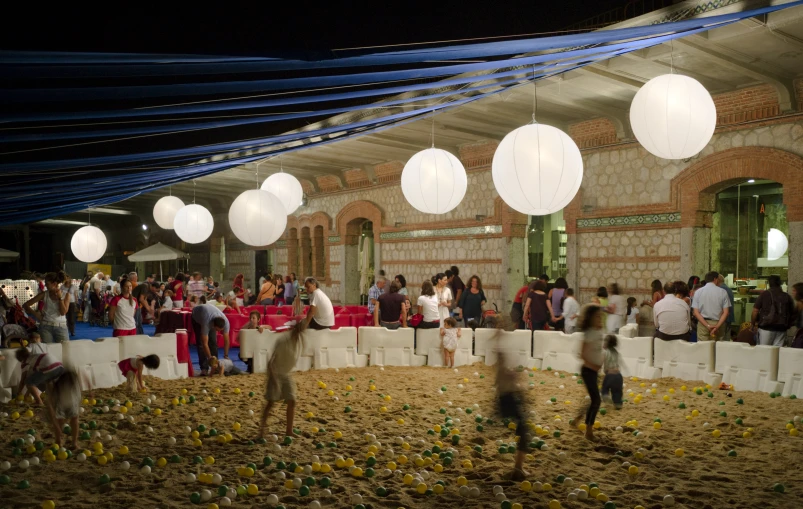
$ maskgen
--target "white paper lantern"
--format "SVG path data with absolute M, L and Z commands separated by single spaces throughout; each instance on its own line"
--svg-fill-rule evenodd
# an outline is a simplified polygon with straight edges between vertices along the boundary
M 545 215 L 553 213 L 566 207 L 576 194 L 581 184 L 583 175 L 583 161 L 578 147 L 566 133 L 554 127 L 541 124 L 529 124 L 516 129 L 505 136 L 495 152 L 492 164 L 492 176 L 497 192 L 506 204 L 523 214 L 532 215 Z
M 91 263 L 100 259 L 105 253 L 107 245 L 107 241 L 105 235 L 101 230 L 94 226 L 84 226 L 76 231 L 71 240 L 71 249 L 75 257 L 82 262 Z
M 276 173 L 269 176 L 261 185 L 261 189 L 269 192 L 278 197 L 285 209 L 288 215 L 293 213 L 301 204 L 303 197 L 303 189 L 299 181 L 292 175 L 285 173 Z
M 232 231 L 239 240 L 248 245 L 255 246 L 265 246 L 271 244 L 280 238 L 287 224 L 287 215 L 285 206 L 277 196 L 270 192 L 260 189 L 253 189 L 244 192 L 238 196 L 232 204 L 229 211 L 229 223 Z
M 191 204 L 183 207 L 176 213 L 173 226 L 178 237 L 185 242 L 192 244 L 196 244 L 205 241 L 212 233 L 214 226 L 214 222 L 211 214 L 205 207 L 195 204 Z
M 771 228 L 768 233 L 768 260 L 777 260 L 785 254 L 788 248 L 788 239 L 784 233 L 774 228 Z
M 179 210 L 185 206 L 182 200 L 174 196 L 165 196 L 157 201 L 153 210 L 153 217 L 158 226 L 164 229 L 173 229 L 175 216 Z
M 646 150 L 656 156 L 666 159 L 682 159 L 691 157 L 699 153 L 710 141 L 716 125 L 716 109 L 710 94 L 698 81 L 686 76 L 669 74 L 655 77 L 639 89 L 632 102 L 630 112 L 631 125 L 636 138 Z
M 413 207 L 422 212 L 434 214 L 443 214 L 453 209 L 460 203 L 464 196 L 467 188 L 467 179 L 465 170 L 458 158 L 446 151 L 435 148 L 430 148 L 417 153 L 408 161 L 403 170 L 401 177 L 401 185 L 403 193 L 406 199 Z

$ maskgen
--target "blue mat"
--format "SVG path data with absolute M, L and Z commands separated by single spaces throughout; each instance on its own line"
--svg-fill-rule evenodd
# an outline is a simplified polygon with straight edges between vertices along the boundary
M 86 339 L 95 340 L 102 337 L 111 337 L 113 333 L 112 327 L 101 327 L 91 326 L 87 323 L 79 321 L 76 325 L 76 335 L 71 339 L 75 340 L 80 339 Z M 235 366 L 245 371 L 247 367 L 246 364 L 239 359 L 239 348 L 231 347 L 229 353 L 230 359 L 234 361 Z M 200 372 L 197 349 L 194 345 L 190 345 L 190 355 L 193 366 L 196 373 Z M 143 325 L 145 335 L 155 336 L 155 326 L 151 325 Z M 222 348 L 220 348 L 218 353 L 222 356 Z

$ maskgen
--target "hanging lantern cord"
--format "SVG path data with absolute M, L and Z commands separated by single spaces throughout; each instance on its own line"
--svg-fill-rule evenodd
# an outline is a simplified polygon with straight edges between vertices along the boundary
M 197 203 L 196 202 L 196 188 L 197 184 L 195 180 L 193 180 L 193 204 Z
M 533 75 L 532 79 L 533 83 L 533 104 L 532 123 L 537 123 L 536 119 L 537 103 L 537 86 L 535 72 L 535 68 L 533 68 Z

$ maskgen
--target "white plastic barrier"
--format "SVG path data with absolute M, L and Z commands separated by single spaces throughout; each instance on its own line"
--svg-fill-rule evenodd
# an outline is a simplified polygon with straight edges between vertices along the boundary
M 803 349 L 782 347 L 779 351 L 778 380 L 783 383 L 783 396 L 787 397 L 793 394 L 798 398 L 803 398 Z
M 119 338 L 101 338 L 95 341 L 89 340 L 79 340 L 67 341 L 63 343 L 63 362 L 66 367 L 84 374 L 92 384 L 93 388 L 107 388 L 119 385 L 125 381 L 118 366 L 120 359 L 120 346 Z M 90 387 L 83 387 L 84 391 Z M 85 384 L 84 379 L 81 384 Z
M 541 365 L 541 369 L 548 369 L 578 373 L 581 367 L 580 355 L 583 341 L 583 334 L 578 332 L 568 335 L 557 332 L 537 331 L 532 335 L 539 337 L 533 339 L 534 343 L 538 342 L 543 352 L 543 358 Z
M 487 347 L 490 342 L 493 341 L 496 333 L 496 329 L 477 328 L 474 332 L 474 342 L 473 355 L 479 357 L 484 357 L 486 354 Z
M 425 356 L 416 355 L 414 350 L 415 332 L 413 328 L 402 328 L 395 330 L 389 330 L 383 327 L 360 327 L 359 331 L 360 347 L 360 353 L 370 352 L 369 365 L 388 366 L 424 366 L 427 360 Z
M 626 324 L 619 329 L 618 335 L 627 338 L 634 338 L 638 336 L 638 324 Z
M 261 333 L 256 329 L 240 329 L 238 337 L 241 346 L 240 353 L 240 358 L 245 361 L 249 359 L 253 359 L 253 373 L 263 373 L 267 372 L 267 366 L 273 354 L 275 343 L 281 334 L 289 335 L 290 331 L 279 332 L 265 331 Z M 306 371 L 312 368 L 313 360 L 312 356 L 306 356 L 303 351 L 293 371 Z
M 177 357 L 176 333 L 165 333 L 152 337 L 145 335 L 123 336 L 119 338 L 120 342 L 119 360 L 125 359 L 137 356 L 158 355 L 160 359 L 160 366 L 155 370 L 145 369 L 144 374 L 168 380 L 188 377 L 188 365 L 179 363 Z
M 778 364 L 779 346 L 751 346 L 745 343 L 720 341 L 716 343 L 716 354 L 715 371 L 723 376 L 722 382 L 733 385 L 735 390 L 743 391 L 747 390 L 754 391 L 775 392 L 778 381 Z
M 618 345 L 617 349 L 620 357 L 620 367 L 622 375 L 626 377 L 630 377 L 634 376 L 649 379 L 660 378 L 662 369 L 654 367 L 653 362 L 653 338 L 649 337 L 634 337 L 630 338 L 617 335 Z
M 498 361 L 500 354 L 504 354 L 505 362 L 508 367 L 515 367 L 522 366 L 530 368 L 535 367 L 537 361 L 530 356 L 531 345 L 529 336 L 526 331 L 515 330 L 517 331 L 504 331 L 499 333 L 498 339 L 491 340 L 486 346 L 485 365 L 495 365 Z
M 0 403 L 5 403 L 9 401 L 16 392 L 21 376 L 21 364 L 16 360 L 15 353 L 16 349 L 0 349 L 0 355 L 4 356 L 5 360 L 0 361 Z M 61 343 L 42 343 L 46 351 L 59 361 L 63 361 L 63 348 Z
M 561 340 L 569 337 L 560 331 L 553 331 L 540 330 L 532 332 L 532 357 L 536 359 L 536 365 L 539 369 L 548 367 L 544 360 L 551 344 L 548 340 L 552 339 Z
M 654 350 L 654 365 L 662 369 L 661 377 L 674 377 L 687 380 L 703 380 L 709 383 L 716 380 L 713 373 L 715 364 L 715 342 L 708 341 L 693 343 L 677 340 L 667 341 L 656 338 L 653 340 Z
M 305 355 L 309 352 L 313 358 L 313 368 L 318 369 L 356 367 L 366 367 L 368 359 L 366 355 L 358 355 L 357 350 L 358 331 L 356 327 L 343 327 L 336 330 L 327 329 L 318 331 L 309 330 L 304 333 L 304 347 Z
M 415 353 L 418 355 L 427 357 L 427 365 L 435 367 L 443 366 L 443 357 L 442 342 L 439 329 L 424 329 L 417 331 Z M 469 328 L 462 328 L 460 331 L 461 336 L 458 340 L 458 345 L 457 349 L 454 353 L 454 366 L 469 365 L 482 360 L 480 357 L 475 357 L 472 353 L 473 331 Z

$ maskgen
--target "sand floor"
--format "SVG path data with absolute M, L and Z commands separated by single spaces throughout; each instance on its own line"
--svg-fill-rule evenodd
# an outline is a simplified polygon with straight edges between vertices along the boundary
M 531 451 L 525 465 L 533 489 L 524 492 L 520 483 L 509 480 L 515 454 L 500 454 L 498 442 L 515 444 L 515 435 L 494 413 L 493 368 L 477 365 L 458 369 L 377 367 L 295 373 L 299 394 L 295 426 L 303 435 L 288 446 L 258 442 L 258 419 L 263 403 L 265 375 L 171 381 L 149 379 L 150 393 L 130 397 L 135 424 L 117 420 L 117 411 L 94 415 L 87 404 L 81 422 L 95 421 L 102 437 L 80 442 L 89 451 L 98 439 L 114 457 L 105 467 L 98 464 L 96 453 L 82 462 L 75 457 L 47 462 L 42 453 L 14 455 L 13 441 L 35 428 L 37 440 L 52 444 L 51 431 L 36 417 L 24 417 L 28 404 L 3 405 L 0 411 L 24 415 L 15 420 L 10 416 L 0 418 L 0 461 L 10 461 L 11 468 L 3 472 L 10 484 L 0 485 L 0 507 L 40 507 L 45 500 L 53 500 L 58 508 L 137 507 L 206 507 L 212 503 L 224 505 L 216 484 L 186 481 L 187 474 L 219 474 L 227 488 L 255 484 L 258 495 L 236 495 L 230 505 L 237 507 L 267 507 L 275 494 L 285 507 L 317 507 L 354 507 L 353 495 L 361 494 L 364 507 L 488 507 L 517 508 L 547 508 L 554 499 L 565 508 L 612 507 L 599 500 L 568 500 L 573 490 L 593 482 L 618 508 L 664 508 L 664 496 L 673 495 L 676 507 L 803 507 L 803 437 L 791 436 L 786 424 L 803 413 L 803 402 L 759 393 L 714 390 L 713 398 L 693 393 L 703 383 L 666 379 L 655 380 L 657 394 L 644 395 L 637 405 L 633 393 L 621 411 L 603 403 L 597 443 L 588 442 L 569 422 L 584 403 L 585 389 L 570 374 L 542 371 L 521 373 L 531 423 L 545 428 L 533 441 L 542 440 L 548 449 Z M 316 481 L 305 497 L 279 477 L 278 462 L 311 467 L 315 454 L 332 472 L 285 473 L 289 480 Z M 427 432 L 444 423 L 449 415 L 460 438 L 458 444 Z M 379 442 L 374 477 L 367 477 L 368 432 Z M 439 458 L 423 468 L 415 465 L 416 456 L 432 450 L 437 440 L 443 441 Z M 425 471 L 428 495 L 404 483 L 404 475 Z M 268 429 L 283 439 L 284 407 L 276 408 Z M 139 471 L 144 458 L 170 460 L 176 454 L 178 462 L 152 468 L 150 475 Z M 95 398 L 128 400 L 122 388 L 95 391 Z M 626 388 L 642 394 L 652 388 L 653 380 L 626 381 Z M 337 466 L 338 455 L 365 471 L 360 478 Z M 170 404 L 184 389 L 197 400 L 176 407 Z M 186 426 L 196 429 L 204 424 L 201 447 L 195 446 Z M 233 435 L 228 444 L 207 436 L 211 429 Z M 480 494 L 460 496 L 460 476 Z M 194 506 L 191 494 L 211 491 L 212 498 Z M 41 462 L 22 471 L 18 462 L 37 455 Z M 454 447 L 453 462 L 439 470 L 449 447 Z M 195 456 L 214 457 L 214 464 L 192 464 Z M 258 467 L 251 478 L 241 469 L 251 462 Z M 387 462 L 396 461 L 399 472 L 388 474 Z M 784 483 L 784 494 L 774 492 L 774 483 Z M 147 398 L 156 395 L 148 413 L 144 412 Z M 629 474 L 625 461 L 637 467 L 638 473 Z M 482 431 L 477 431 L 476 417 L 483 416 Z M 31 484 L 26 490 L 16 487 L 24 479 Z M 494 495 L 493 486 L 502 486 L 504 495 Z M 320 484 L 325 476 L 332 482 L 328 489 Z M 438 479 L 444 482 L 443 494 L 435 485 Z M 101 483 L 103 473 L 111 477 L 108 484 Z M 379 487 L 388 490 L 385 496 L 376 495 Z M 409 459 L 405 465 L 399 464 L 402 453 Z M 754 431 L 749 438 L 742 437 L 749 427 Z M 118 453 L 121 446 L 128 447 L 128 455 Z M 130 470 L 122 469 L 122 461 L 130 462 Z M 660 430 L 652 425 L 660 417 Z M 572 479 L 560 483 L 558 475 Z M 266 455 L 273 461 L 264 467 Z

